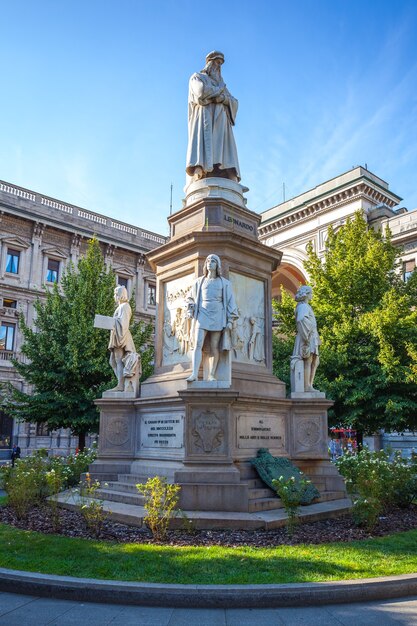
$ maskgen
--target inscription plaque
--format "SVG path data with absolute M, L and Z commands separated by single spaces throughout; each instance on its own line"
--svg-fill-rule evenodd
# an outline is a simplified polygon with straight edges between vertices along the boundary
M 183 448 L 183 433 L 184 415 L 180 414 L 156 414 L 142 417 L 140 444 L 141 448 Z
M 261 416 L 254 414 L 246 414 L 237 416 L 237 447 L 241 449 L 250 449 L 269 448 L 278 449 L 285 447 L 285 435 L 284 418 L 281 416 Z

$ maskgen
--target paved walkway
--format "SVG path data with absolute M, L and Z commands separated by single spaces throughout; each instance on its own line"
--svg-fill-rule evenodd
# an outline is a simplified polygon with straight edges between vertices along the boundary
M 330 605 L 323 607 L 260 609 L 211 609 L 144 607 L 102 604 L 50 599 L 0 592 L 0 626 L 143 626 L 280 626 L 284 625 L 301 626 L 417 626 L 417 596 L 403 600 L 397 600 L 363 603 Z

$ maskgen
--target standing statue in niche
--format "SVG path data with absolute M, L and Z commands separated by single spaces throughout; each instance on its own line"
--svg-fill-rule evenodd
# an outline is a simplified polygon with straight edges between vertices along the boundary
M 295 311 L 295 318 L 297 331 L 291 363 L 291 392 L 318 392 L 313 386 L 316 371 L 319 364 L 319 346 L 321 343 L 317 330 L 317 326 L 315 316 L 312 308 L 309 303 L 312 298 L 312 287 L 303 284 L 298 290 L 295 297 L 297 303 Z
M 188 316 L 193 320 L 194 332 L 192 359 L 192 373 L 187 380 L 191 382 L 198 380 L 198 374 L 203 356 L 203 348 L 206 337 L 209 343 L 210 351 L 209 365 L 206 378 L 209 382 L 218 380 L 216 375 L 221 351 L 230 351 L 232 347 L 230 332 L 234 321 L 239 317 L 232 289 L 231 283 L 221 276 L 221 262 L 219 256 L 210 253 L 204 264 L 204 275 L 195 281 L 187 298 Z
M 234 124 L 238 106 L 238 102 L 229 92 L 221 76 L 221 66 L 224 62 L 224 55 L 218 51 L 213 51 L 207 55 L 205 68 L 191 76 L 189 84 L 188 117 L 188 144 L 186 170 L 187 174 L 195 180 L 210 176 L 220 176 L 239 182 L 240 174 L 237 151 L 232 128 Z
M 110 364 L 117 378 L 118 382 L 117 386 L 110 391 L 125 391 L 126 383 L 136 375 L 141 375 L 141 359 L 136 350 L 129 328 L 132 315 L 132 311 L 128 301 L 128 295 L 125 287 L 118 285 L 114 291 L 114 299 L 117 305 L 116 309 L 113 316 L 114 324 L 110 335 L 110 339 L 108 347 L 111 353 L 110 358 Z

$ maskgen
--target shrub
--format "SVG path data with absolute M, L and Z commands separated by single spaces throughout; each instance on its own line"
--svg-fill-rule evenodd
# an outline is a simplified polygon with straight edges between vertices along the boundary
M 83 452 L 75 455 L 48 457 L 48 453 L 44 448 L 35 452 L 30 456 L 18 459 L 14 468 L 9 465 L 0 467 L 1 482 L 8 495 L 8 504 L 15 510 L 17 517 L 25 517 L 31 507 L 42 502 L 50 495 L 55 495 L 68 487 L 79 483 L 80 475 L 88 469 L 88 465 L 96 458 L 96 449 L 87 449 Z M 57 509 L 52 511 L 54 523 L 58 520 Z
M 90 473 L 86 472 L 85 482 L 81 483 L 78 491 L 80 499 L 80 511 L 85 521 L 88 528 L 98 537 L 101 531 L 103 524 L 107 517 L 107 514 L 104 510 L 103 505 L 103 501 L 96 497 L 96 492 L 101 486 L 99 481 L 92 481 Z
M 413 463 L 401 457 L 401 453 L 397 452 L 391 460 L 388 451 L 371 452 L 365 449 L 355 455 L 349 454 L 337 460 L 337 465 L 340 472 L 345 478 L 347 490 L 352 497 L 354 506 L 353 511 L 353 517 L 358 524 L 365 526 L 371 531 L 375 526 L 382 512 L 393 506 L 405 507 L 410 505 L 413 500 L 417 495 L 417 473 Z
M 136 486 L 140 493 L 144 495 L 145 499 L 144 507 L 147 513 L 144 519 L 156 541 L 163 541 L 166 539 L 169 522 L 177 513 L 176 509 L 179 499 L 180 486 L 176 484 L 168 484 L 166 477 L 157 477 L 149 478 L 145 484 L 139 483 Z
M 299 510 L 305 495 L 306 490 L 311 486 L 312 482 L 303 477 L 298 480 L 293 476 L 286 478 L 281 476 L 277 479 L 273 479 L 272 482 L 273 486 L 283 503 L 287 516 L 287 531 L 289 536 L 292 536 L 296 525 L 299 519 Z
M 4 487 L 8 496 L 8 503 L 12 508 L 19 519 L 27 517 L 30 508 L 39 502 L 43 491 L 42 478 L 42 473 L 40 476 L 37 467 L 39 458 L 30 464 L 17 460 L 14 468 L 8 467 L 2 470 L 4 481 Z

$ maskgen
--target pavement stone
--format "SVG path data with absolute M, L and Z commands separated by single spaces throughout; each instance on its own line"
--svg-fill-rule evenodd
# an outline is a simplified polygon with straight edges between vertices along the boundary
M 3 612 L 0 618 L 0 624 L 6 626 L 78 626 L 101 624 L 100 626 L 202 626 L 311 626 L 317 625 L 348 626 L 417 626 L 417 596 L 403 600 L 373 602 L 315 607 L 247 609 L 208 609 L 129 606 L 76 602 L 17 595 L 9 593 L 0 593 L 0 602 Z

